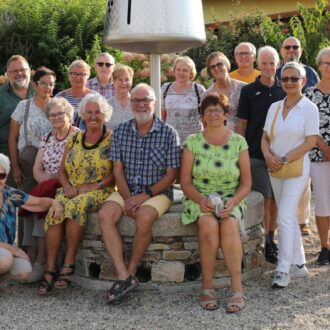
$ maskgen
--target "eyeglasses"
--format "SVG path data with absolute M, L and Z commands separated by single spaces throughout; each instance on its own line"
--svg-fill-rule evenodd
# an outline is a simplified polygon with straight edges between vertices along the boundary
M 211 71 L 217 68 L 218 69 L 219 69 L 223 68 L 225 64 L 223 62 L 219 62 L 213 65 L 209 66 L 209 68 Z
M 110 63 L 102 62 L 97 62 L 97 65 L 101 67 L 105 66 L 105 67 L 109 68 L 114 64 Z
M 37 81 L 37 84 L 45 88 L 48 87 L 53 88 L 55 87 L 55 83 L 49 83 Z
M 294 83 L 296 83 L 300 80 L 298 79 L 303 79 L 300 77 L 281 77 L 280 81 L 281 79 L 281 83 L 282 82 L 286 83 L 290 81 Z
M 323 66 L 329 67 L 330 66 L 330 62 L 320 62 L 320 65 L 325 65 Z
M 65 113 L 66 112 L 58 112 L 60 113 L 49 114 L 48 118 L 53 120 L 54 119 L 60 119 L 64 117 Z
M 16 75 L 21 72 L 24 73 L 28 70 L 30 69 L 28 68 L 21 68 L 19 69 L 13 70 L 9 70 L 8 73 L 14 73 Z
M 79 73 L 75 72 L 71 72 L 68 74 L 75 78 L 80 77 L 78 78 L 82 78 L 86 76 L 88 74 L 86 73 Z
M 236 53 L 237 56 L 241 56 L 241 57 L 245 56 L 249 56 L 252 55 L 252 52 L 240 52 Z
M 216 108 L 208 108 L 204 110 L 204 114 L 209 115 L 213 114 L 214 115 L 219 115 L 224 112 L 222 109 Z
M 290 50 L 292 48 L 294 50 L 298 50 L 300 46 L 298 45 L 288 45 L 281 47 L 284 48 L 286 50 Z
M 150 104 L 152 101 L 156 101 L 153 99 L 149 98 L 145 98 L 141 99 L 135 98 L 136 99 L 131 99 L 131 103 L 135 105 L 138 105 L 142 102 L 145 106 L 146 105 Z
M 0 180 L 2 180 L 6 178 L 7 176 L 8 175 L 4 172 L 1 172 L 0 175 Z

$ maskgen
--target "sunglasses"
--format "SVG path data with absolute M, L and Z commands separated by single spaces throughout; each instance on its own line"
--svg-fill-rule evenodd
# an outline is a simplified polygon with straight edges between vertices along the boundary
M 286 50 L 290 50 L 292 48 L 294 50 L 298 50 L 299 48 L 299 46 L 297 45 L 288 45 L 281 47 L 284 48 Z
M 0 180 L 2 180 L 6 178 L 7 176 L 7 174 L 3 172 L 1 172 L 0 175 Z
M 209 66 L 209 68 L 211 71 L 217 68 L 218 69 L 219 69 L 223 68 L 225 64 L 223 62 L 219 62 L 213 65 Z
M 97 61 L 97 65 L 101 67 L 106 66 L 104 67 L 110 68 L 113 64 L 112 63 L 98 62 Z
M 303 79 L 300 77 L 283 77 L 279 80 L 282 80 L 280 81 L 286 83 L 290 81 L 294 83 L 297 83 L 299 79 Z

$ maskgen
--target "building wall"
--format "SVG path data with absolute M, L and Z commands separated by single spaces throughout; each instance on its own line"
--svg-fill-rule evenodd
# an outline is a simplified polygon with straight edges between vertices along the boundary
M 212 9 L 215 14 L 216 19 L 222 21 L 228 21 L 230 18 L 230 13 L 238 7 L 233 4 L 239 3 L 239 7 L 243 7 L 248 11 L 258 8 L 266 13 L 266 15 L 276 15 L 281 14 L 281 16 L 286 16 L 285 13 L 291 13 L 296 11 L 296 6 L 297 2 L 301 3 L 308 8 L 312 8 L 315 4 L 315 0 L 298 0 L 300 1 L 280 0 L 273 1 L 265 0 L 243 0 L 239 1 L 231 0 L 202 0 L 203 4 L 205 24 L 211 23 L 215 20 L 213 18 Z

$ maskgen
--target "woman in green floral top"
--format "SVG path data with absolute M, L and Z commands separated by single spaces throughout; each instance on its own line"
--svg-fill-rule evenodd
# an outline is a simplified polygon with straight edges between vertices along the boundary
M 198 220 L 199 234 L 199 245 L 203 279 L 202 284 L 203 290 L 200 298 L 201 306 L 208 310 L 218 309 L 218 305 L 213 287 L 214 268 L 218 246 L 222 249 L 231 278 L 231 285 L 232 295 L 227 307 L 227 312 L 237 312 L 245 306 L 241 277 L 242 245 L 240 238 L 238 224 L 242 219 L 245 203 L 244 199 L 251 189 L 251 182 L 250 163 L 247 144 L 243 137 L 233 132 L 224 125 L 227 118 L 229 106 L 228 98 L 224 95 L 208 94 L 201 103 L 201 116 L 206 125 L 205 131 L 189 136 L 186 140 L 182 158 L 181 181 L 181 186 L 185 194 L 183 203 L 184 209 L 182 216 L 182 221 L 185 225 Z M 219 217 L 215 216 L 213 206 L 207 197 L 212 193 L 218 193 L 224 202 L 224 207 Z

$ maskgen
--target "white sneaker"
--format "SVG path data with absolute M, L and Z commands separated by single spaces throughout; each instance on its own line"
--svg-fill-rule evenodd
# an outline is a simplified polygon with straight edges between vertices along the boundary
M 309 273 L 307 267 L 304 265 L 300 267 L 301 266 L 295 265 L 291 265 L 290 272 L 290 277 L 293 278 L 301 278 L 308 277 L 309 275 Z
M 277 271 L 275 274 L 272 284 L 272 288 L 283 288 L 287 287 L 290 281 L 290 275 L 287 273 L 285 273 Z

